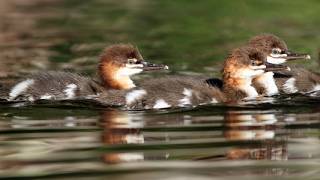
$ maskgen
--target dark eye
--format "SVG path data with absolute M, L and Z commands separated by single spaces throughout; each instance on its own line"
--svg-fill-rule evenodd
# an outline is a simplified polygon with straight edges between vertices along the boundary
M 272 49 L 272 54 L 280 54 L 281 52 L 282 51 L 277 48 L 273 48 L 275 49 Z
M 253 66 L 257 65 L 256 64 L 255 60 L 251 60 L 251 65 Z
M 134 59 L 128 59 L 128 63 L 131 64 L 136 64 L 137 60 L 138 59 L 132 58 Z

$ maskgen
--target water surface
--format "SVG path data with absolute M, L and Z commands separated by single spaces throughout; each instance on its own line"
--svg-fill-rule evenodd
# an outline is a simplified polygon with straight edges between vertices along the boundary
M 258 177 L 265 179 L 272 179 L 276 176 L 298 179 L 304 178 L 315 179 L 320 175 L 319 149 L 320 107 L 312 105 L 307 105 L 303 107 L 298 104 L 294 105 L 277 105 L 267 104 L 254 107 L 250 105 L 236 106 L 206 106 L 193 109 L 183 109 L 156 111 L 125 111 L 113 108 L 87 108 L 82 106 L 66 105 L 57 106 L 43 105 L 13 107 L 9 105 L 3 106 L 0 111 L 1 165 L 0 176 L 5 177 L 55 178 L 62 177 L 72 179 L 76 177 L 131 179 L 141 178 L 164 179 L 184 178 L 195 179 L 227 179 L 236 177 L 242 179 Z
M 278 97 L 278 101 L 253 102 L 237 105 L 216 105 L 193 108 L 155 111 L 124 111 L 116 108 L 102 107 L 86 102 L 56 102 L 26 105 L 19 103 L 13 104 L 0 100 L 0 177 L 4 179 L 26 178 L 35 179 L 57 178 L 72 179 L 165 179 L 287 179 L 319 179 L 320 171 L 319 139 L 320 135 L 320 98 L 293 95 Z M 296 1 L 284 2 L 273 0 L 258 2 L 249 0 L 241 1 L 224 1 L 206 0 L 197 2 L 182 0 L 171 1 L 121 0 L 93 0 L 89 1 L 71 0 L 31 0 L 27 1 L 11 0 L 0 0 L 0 84 L 9 84 L 33 72 L 52 70 L 64 70 L 94 75 L 99 53 L 104 46 L 117 42 L 132 42 L 139 47 L 145 58 L 157 63 L 167 63 L 174 73 L 198 73 L 218 76 L 221 63 L 229 50 L 247 41 L 249 37 L 262 32 L 276 33 L 287 41 L 291 49 L 312 54 L 314 60 L 302 65 L 317 69 L 316 57 L 320 38 L 318 13 L 320 7 L 317 1 Z M 144 78 L 149 75 L 136 76 L 138 80 Z

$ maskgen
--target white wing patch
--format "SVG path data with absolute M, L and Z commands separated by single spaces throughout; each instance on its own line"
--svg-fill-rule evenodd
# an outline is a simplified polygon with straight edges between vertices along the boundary
M 143 90 L 134 90 L 128 93 L 127 92 L 126 99 L 126 104 L 131 104 L 136 100 L 140 99 L 142 97 L 148 93 L 146 91 L 142 89 Z
M 320 84 L 318 84 L 314 86 L 311 92 L 320 91 Z
M 267 72 L 255 79 L 259 84 L 263 86 L 266 95 L 269 96 L 275 95 L 279 93 L 277 86 L 275 83 L 275 81 L 273 77 L 274 73 L 272 72 Z
M 65 94 L 67 99 L 70 99 L 75 97 L 75 92 L 77 88 L 77 85 L 75 84 L 71 84 L 67 85 L 65 90 L 64 91 Z
M 43 95 L 39 98 L 43 100 L 48 100 L 52 99 L 52 96 L 48 94 L 44 94 L 46 95 Z
M 318 84 L 314 86 L 312 90 L 311 90 L 306 93 L 310 93 L 310 96 L 318 96 L 320 91 L 320 84 Z
M 155 109 L 168 108 L 172 106 L 168 104 L 165 100 L 161 99 L 160 99 L 156 101 L 154 106 L 152 107 Z
M 191 105 L 192 90 L 184 88 L 183 95 L 185 95 L 185 97 L 179 100 L 179 104 L 178 106 L 182 107 L 187 105 Z
M 213 98 L 212 97 L 211 103 L 218 103 L 217 99 Z
M 10 93 L 9 94 L 9 100 L 12 100 L 19 96 L 19 95 L 28 89 L 28 87 L 32 85 L 33 83 L 34 85 L 34 80 L 32 79 L 28 79 L 26 80 L 21 82 L 17 84 L 12 88 Z
M 34 101 L 35 100 L 33 96 L 29 96 L 31 97 L 28 97 L 28 101 Z
M 258 98 L 258 93 L 255 88 L 250 85 L 252 84 L 246 84 L 243 86 L 239 86 L 239 90 L 240 89 L 244 92 L 246 93 L 247 97 L 244 98 L 244 100 L 251 100 L 256 98 L 257 96 Z
M 288 94 L 295 93 L 298 91 L 298 90 L 295 85 L 295 83 L 296 79 L 294 78 L 289 78 L 282 87 L 283 87 L 283 91 Z

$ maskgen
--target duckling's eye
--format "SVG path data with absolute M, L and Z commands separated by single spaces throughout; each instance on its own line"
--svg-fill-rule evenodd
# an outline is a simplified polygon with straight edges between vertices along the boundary
M 272 50 L 272 54 L 280 54 L 281 52 L 281 50 L 277 48 L 273 48 Z
M 256 61 L 255 60 L 251 60 L 251 65 L 254 66 L 256 65 Z
M 138 59 L 132 58 L 134 59 L 128 59 L 128 63 L 131 64 L 136 64 L 137 60 Z

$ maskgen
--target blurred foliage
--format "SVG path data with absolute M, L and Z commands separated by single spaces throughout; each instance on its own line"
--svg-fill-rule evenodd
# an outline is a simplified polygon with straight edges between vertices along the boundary
M 221 66 L 221 62 L 230 50 L 243 44 L 252 36 L 265 32 L 276 34 L 285 40 L 290 48 L 296 51 L 311 53 L 314 61 L 304 64 L 310 68 L 316 68 L 320 37 L 319 29 L 320 21 L 317 14 L 320 10 L 320 2 L 315 0 L 303 1 L 296 0 L 288 1 L 267 0 L 261 1 L 252 0 L 234 1 L 204 0 L 200 1 L 178 0 L 173 1 L 169 0 L 154 1 L 140 0 L 93 0 L 89 1 L 69 0 L 63 2 L 60 6 L 62 15 L 58 18 L 54 18 L 42 22 L 40 26 L 49 27 L 58 27 L 69 33 L 66 42 L 55 47 L 60 54 L 51 58 L 55 61 L 64 61 L 71 58 L 84 55 L 65 50 L 76 44 L 104 43 L 108 44 L 120 42 L 130 42 L 136 44 L 141 50 L 146 59 L 150 59 L 155 62 L 163 62 L 169 64 L 173 70 L 204 71 L 218 71 Z M 95 56 L 101 51 L 101 46 L 96 46 L 92 50 L 86 51 L 86 55 Z

